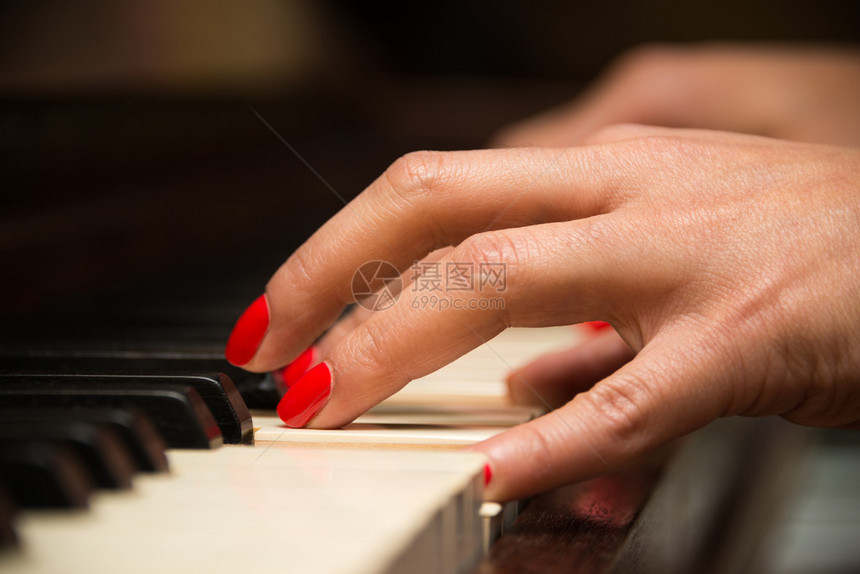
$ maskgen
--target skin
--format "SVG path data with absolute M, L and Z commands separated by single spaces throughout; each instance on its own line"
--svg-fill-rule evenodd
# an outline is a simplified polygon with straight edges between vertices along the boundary
M 429 255 L 443 262 L 506 263 L 507 282 L 502 309 L 421 309 L 420 294 L 407 286 L 395 306 L 383 312 L 355 314 L 334 328 L 322 341 L 324 358 L 333 371 L 332 396 L 308 426 L 328 429 L 344 425 L 415 378 L 430 373 L 511 326 L 547 326 L 602 319 L 613 325 L 577 348 L 540 359 L 512 374 L 509 383 L 513 398 L 530 402 L 536 392 L 560 408 L 473 447 L 487 455 L 494 475 L 485 495 L 492 500 L 512 499 L 610 471 L 721 416 L 779 415 L 803 425 L 860 428 L 860 148 L 860 60 L 857 53 L 809 49 L 707 47 L 687 49 L 651 48 L 626 56 L 579 101 L 498 135 L 497 145 L 526 147 L 455 152 L 418 152 L 402 157 L 289 258 L 265 287 L 271 311 L 271 325 L 248 369 L 266 372 L 288 363 L 330 326 L 351 300 L 351 276 L 364 262 L 379 259 L 393 263 L 408 277 L 411 264 Z M 446 294 L 464 301 L 476 293 L 453 291 Z M 661 123 L 672 127 L 634 125 L 620 122 Z

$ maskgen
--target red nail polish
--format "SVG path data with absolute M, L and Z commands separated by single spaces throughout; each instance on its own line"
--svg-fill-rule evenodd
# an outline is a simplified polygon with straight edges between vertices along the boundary
M 586 327 L 595 332 L 603 330 L 611 326 L 608 322 L 602 321 L 591 321 L 582 323 L 582 326 Z
M 253 358 L 269 326 L 270 314 L 268 303 L 265 294 L 257 298 L 243 313 L 238 320 L 228 340 L 225 351 L 225 356 L 230 363 L 239 366 L 246 364 Z
M 492 478 L 492 470 L 489 464 L 485 464 L 484 469 L 484 487 L 488 486 Z
M 277 411 L 280 418 L 288 427 L 299 428 L 305 426 L 317 413 L 322 407 L 330 395 L 332 378 L 331 371 L 328 365 L 323 362 L 312 368 L 300 378 L 295 384 L 290 387 L 278 404 Z
M 294 361 L 290 363 L 282 369 L 281 374 L 284 384 L 288 388 L 295 384 L 314 364 L 317 359 L 318 352 L 316 347 L 311 346 L 298 356 Z

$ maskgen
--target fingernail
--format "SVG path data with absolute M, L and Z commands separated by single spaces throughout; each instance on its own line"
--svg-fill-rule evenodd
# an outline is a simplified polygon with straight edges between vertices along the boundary
M 588 321 L 590 322 L 585 322 L 580 325 L 587 328 L 595 332 L 603 330 L 611 326 L 608 322 L 602 321 Z
M 226 345 L 225 354 L 228 361 L 237 366 L 245 365 L 253 358 L 268 328 L 270 320 L 270 312 L 265 294 L 257 298 L 242 314 L 235 325 Z
M 280 373 L 285 386 L 288 388 L 295 384 L 314 364 L 318 356 L 318 352 L 316 346 L 311 346 L 303 352 L 293 361 L 284 367 Z
M 492 470 L 489 464 L 485 464 L 484 469 L 484 485 L 486 488 L 489 484 L 492 478 Z
M 277 408 L 278 415 L 287 426 L 297 428 L 305 426 L 320 410 L 330 395 L 332 378 L 331 370 L 324 361 L 308 371 L 292 385 L 281 399 Z

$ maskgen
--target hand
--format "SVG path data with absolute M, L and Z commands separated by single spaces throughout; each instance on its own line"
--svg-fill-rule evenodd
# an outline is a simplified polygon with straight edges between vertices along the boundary
M 569 104 L 504 129 L 494 140 L 497 147 L 539 146 L 567 146 L 608 125 L 626 122 L 735 131 L 802 141 L 860 146 L 860 50 L 819 46 L 780 46 L 703 44 L 699 45 L 652 45 L 637 48 L 622 56 L 593 87 Z M 520 402 L 559 405 L 613 372 L 634 356 L 620 337 L 611 330 L 564 352 L 542 357 L 510 374 L 507 381 L 512 398 Z
M 701 128 L 740 132 L 801 141 L 859 146 L 860 139 L 860 50 L 804 46 L 790 47 L 705 44 L 686 46 L 648 46 L 638 48 L 621 57 L 593 87 L 571 103 L 506 129 L 495 138 L 496 146 L 517 147 L 529 145 L 565 147 L 577 143 L 589 132 L 618 123 L 639 123 L 675 127 Z
M 441 261 L 506 264 L 508 290 L 492 295 L 503 299 L 503 308 L 430 309 L 415 304 L 420 293 L 406 287 L 394 307 L 353 322 L 330 342 L 322 363 L 287 391 L 279 411 L 288 424 L 325 428 L 342 426 L 413 379 L 434 371 L 510 326 L 544 326 L 606 319 L 637 354 L 633 360 L 555 411 L 473 447 L 487 454 L 493 475 L 487 491 L 488 499 L 512 499 L 611 470 L 641 454 L 723 416 L 780 414 L 790 420 L 808 425 L 847 426 L 860 424 L 860 302 L 860 150 L 795 143 L 727 133 L 619 125 L 592 133 L 582 147 L 562 149 L 535 148 L 441 153 L 420 152 L 404 156 L 295 252 L 268 282 L 265 297 L 240 320 L 228 344 L 228 357 L 253 371 L 270 371 L 291 361 L 336 319 L 351 298 L 351 280 L 356 269 L 369 260 L 386 260 L 403 272 L 434 249 L 453 245 Z M 464 303 L 479 294 L 452 291 L 446 295 Z

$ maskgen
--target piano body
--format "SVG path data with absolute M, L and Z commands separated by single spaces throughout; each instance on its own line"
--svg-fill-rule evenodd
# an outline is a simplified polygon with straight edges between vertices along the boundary
M 856 572 L 860 559 L 843 542 L 858 533 L 856 439 L 818 434 L 777 420 L 723 420 L 621 471 L 503 506 L 482 503 L 482 459 L 462 448 L 537 415 L 536 410 L 508 404 L 501 381 L 508 370 L 547 350 L 576 343 L 578 332 L 570 327 L 506 332 L 461 360 L 409 386 L 344 429 L 332 431 L 287 430 L 272 411 L 282 389 L 273 375 L 253 376 L 227 365 L 221 352 L 233 321 L 287 254 L 344 204 L 328 185 L 349 200 L 400 154 L 420 148 L 455 149 L 478 147 L 500 126 L 565 100 L 583 85 L 579 81 L 387 76 L 372 67 L 339 66 L 343 45 L 301 45 L 291 53 L 321 52 L 327 77 L 307 73 L 320 63 L 244 52 L 234 57 L 249 73 L 207 67 L 235 56 L 235 38 L 223 40 L 200 60 L 167 58 L 158 66 L 123 67 L 137 54 L 118 48 L 118 64 L 72 48 L 62 67 L 45 66 L 56 56 L 29 49 L 0 63 L 0 142 L 3 208 L 0 222 L 0 416 L 0 456 L 60 469 L 62 489 L 27 504 L 66 504 L 70 509 L 18 507 L 7 483 L 0 495 L 0 571 L 13 573 L 186 571 L 235 572 L 803 572 L 797 564 L 827 564 L 832 572 Z M 24 3 L 12 3 L 3 29 L 10 46 L 61 29 L 76 42 L 96 4 L 52 12 L 53 26 L 35 30 Z M 158 11 L 150 8 L 131 15 L 117 9 L 109 19 L 117 38 L 154 24 Z M 300 27 L 320 15 L 297 1 L 289 34 L 261 35 L 260 43 L 301 41 Z M 56 435 L 77 429 L 81 418 L 94 437 L 73 443 Z M 779 514 L 789 500 L 813 501 L 803 516 Z M 803 466 L 812 465 L 816 488 L 796 490 Z M 283 146 L 251 110 L 253 106 L 302 156 Z M 215 9 L 192 2 L 178 9 L 156 1 L 163 11 Z M 833 510 L 824 518 L 814 510 L 827 493 Z M 256 27 L 275 4 L 260 1 Z M 101 481 L 89 456 L 106 461 Z

